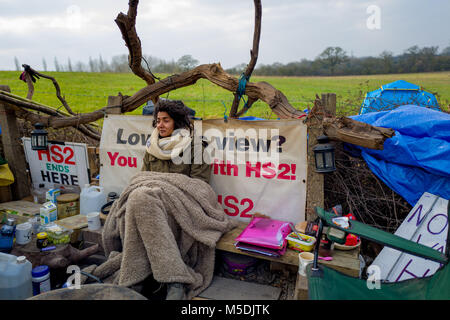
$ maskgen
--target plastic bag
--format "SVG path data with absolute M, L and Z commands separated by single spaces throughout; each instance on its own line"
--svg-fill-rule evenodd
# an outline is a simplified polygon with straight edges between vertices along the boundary
M 13 183 L 14 183 L 14 177 L 10 169 L 9 168 L 8 164 L 2 164 L 4 165 L 0 165 L 0 186 L 7 186 Z
M 265 218 L 256 217 L 251 220 L 249 224 L 235 240 L 239 242 L 245 243 L 249 244 L 273 249 L 281 249 L 286 246 L 287 241 L 286 237 L 291 231 L 290 227 L 288 222 Z

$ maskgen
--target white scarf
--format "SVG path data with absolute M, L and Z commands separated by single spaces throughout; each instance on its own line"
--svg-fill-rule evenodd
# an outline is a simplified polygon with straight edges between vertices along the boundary
M 156 127 L 152 133 L 146 144 L 146 148 L 147 152 L 159 159 L 163 160 L 167 160 L 172 159 L 179 156 L 184 150 L 190 147 L 192 138 L 190 136 L 190 132 L 186 129 L 176 129 L 170 137 L 159 138 L 159 131 Z

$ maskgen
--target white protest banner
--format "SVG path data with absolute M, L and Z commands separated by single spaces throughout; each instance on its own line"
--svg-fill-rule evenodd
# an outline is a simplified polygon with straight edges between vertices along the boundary
M 297 222 L 305 220 L 306 187 L 307 169 L 307 127 L 300 119 L 287 120 L 249 121 L 230 119 L 226 122 L 221 120 L 213 120 L 195 121 L 195 127 L 196 135 L 202 135 L 208 140 L 209 144 L 207 148 L 210 152 L 212 167 L 210 184 L 218 195 L 218 199 L 227 214 L 240 220 L 248 222 L 254 212 L 258 212 L 279 220 Z
M 153 129 L 152 125 L 153 117 L 149 116 L 108 115 L 104 118 L 99 154 L 100 162 L 100 186 L 104 187 L 106 193 L 113 192 L 120 194 L 123 190 L 130 182 L 130 178 L 140 171 L 142 164 L 142 160 L 145 154 L 145 144 Z
M 48 142 L 48 150 L 31 150 L 31 138 L 22 137 L 26 158 L 30 168 L 31 177 L 33 182 L 33 187 L 38 188 L 40 184 L 44 184 L 46 188 L 53 188 L 55 184 L 70 185 L 82 187 L 89 182 L 87 146 L 81 143 L 63 142 L 54 143 Z
M 396 231 L 395 234 L 399 236 L 432 248 L 443 253 L 445 252 L 448 226 L 447 210 L 448 200 L 444 199 L 432 194 L 425 192 Z M 385 280 L 389 282 L 396 282 L 414 278 L 419 278 L 429 276 L 436 272 L 440 264 L 432 261 L 399 251 L 391 248 L 385 247 L 376 258 L 372 264 L 379 267 L 381 280 Z
M 307 167 L 306 154 L 306 125 L 300 120 L 247 121 L 230 119 L 226 124 L 223 120 L 194 121 L 194 140 L 204 136 L 210 143 L 205 150 L 213 156 L 207 160 L 200 155 L 200 159 L 194 157 L 194 162 L 204 160 L 211 164 L 211 185 L 218 195 L 218 199 L 227 214 L 241 220 L 248 221 L 253 213 L 258 212 L 268 215 L 275 219 L 296 222 L 305 220 L 306 182 Z M 104 119 L 100 149 L 100 185 L 108 192 L 114 191 L 120 194 L 129 183 L 131 177 L 140 171 L 145 153 L 145 144 L 153 129 L 151 116 L 137 116 L 109 115 Z

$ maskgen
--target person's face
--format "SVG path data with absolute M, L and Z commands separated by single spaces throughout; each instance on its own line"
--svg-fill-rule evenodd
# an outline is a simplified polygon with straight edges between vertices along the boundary
M 170 137 L 174 130 L 174 120 L 170 117 L 168 113 L 163 111 L 159 111 L 157 115 L 157 128 L 161 137 Z

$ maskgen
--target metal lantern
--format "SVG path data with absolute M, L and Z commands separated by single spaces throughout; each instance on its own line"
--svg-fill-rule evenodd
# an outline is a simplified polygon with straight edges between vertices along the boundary
M 48 143 L 47 139 L 48 133 L 47 131 L 43 129 L 44 125 L 40 123 L 37 123 L 34 125 L 36 129 L 31 132 L 31 142 L 32 150 L 46 150 L 48 145 Z
M 317 138 L 319 144 L 315 145 L 313 149 L 314 153 L 315 159 L 316 172 L 324 173 L 336 171 L 335 162 L 334 147 L 330 142 L 329 144 L 329 139 L 326 135 L 322 135 Z

